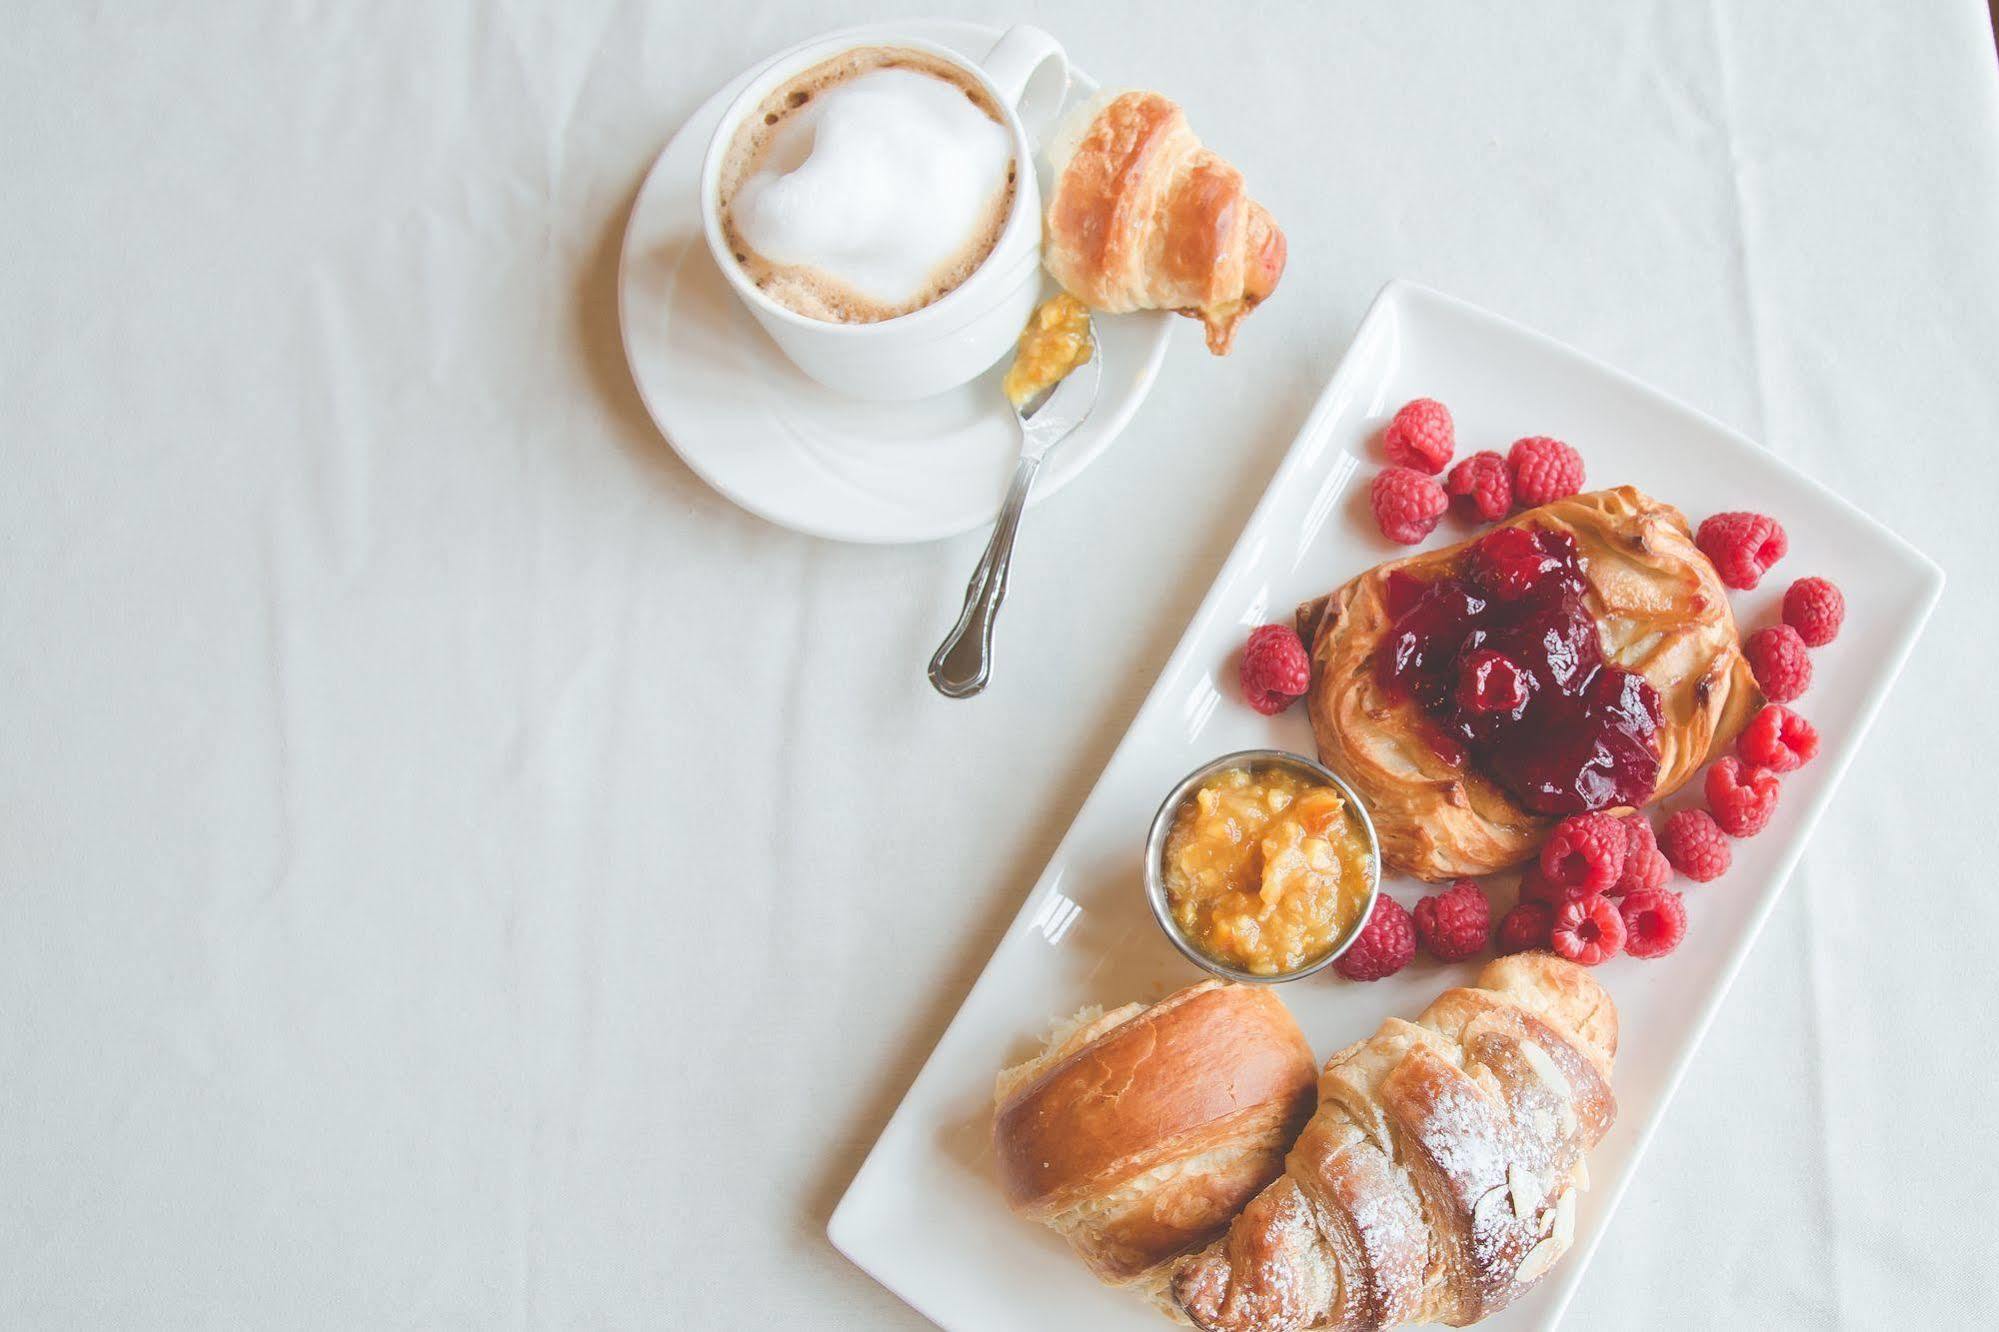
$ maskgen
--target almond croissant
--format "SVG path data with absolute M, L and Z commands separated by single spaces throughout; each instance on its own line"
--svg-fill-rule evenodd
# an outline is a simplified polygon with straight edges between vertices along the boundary
M 1060 134 L 1049 152 L 1056 182 L 1048 204 L 1044 262 L 1060 285 L 1093 309 L 1114 313 L 1170 308 L 1203 321 L 1210 352 L 1227 354 L 1238 322 L 1273 292 L 1285 265 L 1286 239 L 1266 210 L 1247 195 L 1240 171 L 1201 145 L 1178 106 L 1154 92 L 1126 92 L 1106 102 L 1083 126 L 1080 136 Z
M 1448 989 L 1413 1023 L 1390 1018 L 1374 1036 L 1333 1056 L 1320 1078 L 1318 1109 L 1287 1158 L 1285 1174 L 1252 1200 L 1221 1241 L 1177 1265 L 1170 1280 L 1171 1303 L 1198 1327 L 1215 1332 L 1285 1332 L 1326 1327 L 1358 1332 L 1437 1320 L 1461 1327 L 1501 1310 L 1543 1276 L 1574 1238 L 1576 1197 L 1586 1178 L 1583 1155 L 1604 1137 L 1616 1113 L 1608 1078 L 1617 1040 L 1617 1014 L 1607 994 L 1580 968 L 1545 952 L 1499 958 L 1481 970 L 1477 988 Z

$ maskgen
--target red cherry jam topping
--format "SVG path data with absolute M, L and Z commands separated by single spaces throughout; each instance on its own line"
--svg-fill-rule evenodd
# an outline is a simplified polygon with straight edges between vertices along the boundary
M 1585 578 L 1574 542 L 1568 535 L 1523 526 L 1498 529 L 1473 546 L 1456 570 L 1426 584 L 1398 570 L 1388 575 L 1387 602 L 1395 623 L 1377 661 L 1378 678 L 1392 694 L 1413 698 L 1436 725 L 1435 748 L 1451 762 L 1470 761 L 1530 812 L 1558 816 L 1641 802 L 1651 794 L 1658 777 L 1657 733 L 1662 718 L 1658 696 L 1646 679 L 1605 660 L 1596 622 L 1584 605 Z

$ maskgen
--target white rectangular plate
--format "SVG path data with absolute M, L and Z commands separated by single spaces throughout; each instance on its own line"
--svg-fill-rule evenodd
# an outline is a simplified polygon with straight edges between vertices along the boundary
M 1552 1327 L 1575 1290 L 1677 1082 L 1942 589 L 1941 570 L 1875 522 L 1727 428 L 1565 346 L 1431 290 L 1394 281 L 1379 295 L 1154 689 L 1007 934 L 832 1216 L 828 1234 L 843 1254 L 946 1329 L 1151 1329 L 1167 1325 L 1139 1300 L 1098 1285 L 1051 1232 L 1010 1215 L 989 1166 L 990 1095 L 996 1070 L 1029 1054 L 1051 1022 L 1086 1004 L 1150 1000 L 1200 977 L 1161 936 L 1142 895 L 1141 852 L 1148 821 L 1163 794 L 1192 767 L 1224 752 L 1263 745 L 1314 752 L 1302 706 L 1269 720 L 1240 703 L 1232 669 L 1248 626 L 1288 619 L 1295 605 L 1400 552 L 1374 529 L 1366 494 L 1378 455 L 1373 438 L 1397 406 L 1418 395 L 1441 398 L 1456 417 L 1460 455 L 1538 433 L 1569 440 L 1585 457 L 1591 488 L 1632 483 L 1690 515 L 1745 508 L 1777 515 L 1790 533 L 1790 554 L 1756 592 L 1734 598 L 1743 632 L 1775 621 L 1783 587 L 1808 572 L 1832 578 L 1845 592 L 1849 612 L 1839 640 L 1814 652 L 1814 684 L 1798 705 L 1824 737 L 1820 757 L 1784 780 L 1781 808 L 1762 836 L 1735 844 L 1733 869 L 1712 885 L 1690 885 L 1688 941 L 1666 960 L 1614 959 L 1598 972 L 1620 1007 L 1623 1035 L 1615 1073 L 1620 1118 L 1595 1154 L 1574 1249 L 1537 1290 L 1487 1325 L 1498 1328 Z M 1386 1015 L 1415 1016 L 1441 989 L 1472 976 L 1476 962 L 1448 965 L 1424 958 L 1382 983 L 1350 984 L 1328 972 L 1280 989 L 1322 1058 L 1371 1032 Z M 1426 544 L 1443 545 L 1467 534 L 1452 518 Z M 1410 906 L 1423 886 L 1391 879 L 1386 886 Z

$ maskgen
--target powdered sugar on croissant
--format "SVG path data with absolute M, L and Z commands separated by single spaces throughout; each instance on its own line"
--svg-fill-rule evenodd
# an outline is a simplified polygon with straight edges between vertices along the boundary
M 1585 1154 L 1603 1138 L 1616 1114 L 1609 1079 L 1617 1041 L 1617 1013 L 1608 996 L 1582 969 L 1546 953 L 1501 958 L 1484 967 L 1475 987 L 1447 990 L 1414 1022 L 1390 1019 L 1374 1036 L 1332 1057 L 1319 1082 L 1319 1108 L 1286 1160 L 1286 1173 L 1250 1202 L 1222 1241 L 1175 1266 L 1168 1296 L 1183 1316 L 1208 1332 L 1293 1332 L 1319 1328 L 1362 1332 L 1436 1320 L 1462 1327 L 1499 1311 L 1541 1279 L 1574 1239 L 1578 1194 L 1586 1184 Z
M 1239 322 L 1275 289 L 1287 257 L 1284 235 L 1266 210 L 1248 196 L 1240 171 L 1202 145 L 1177 105 L 1156 93 L 1133 90 L 1081 109 L 1048 150 L 1056 181 L 1048 203 L 1044 257 L 1047 268 L 1062 286 L 1094 309 L 1115 313 L 1146 309 L 1172 309 L 1203 321 L 1210 351 L 1226 355 Z

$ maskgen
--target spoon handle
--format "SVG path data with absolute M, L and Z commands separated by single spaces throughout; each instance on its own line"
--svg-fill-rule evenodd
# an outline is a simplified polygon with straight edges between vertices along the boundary
M 1021 456 L 990 540 L 969 583 L 961 615 L 930 661 L 927 677 L 938 692 L 950 698 L 968 698 L 981 692 L 990 678 L 992 632 L 1005 593 L 1013 546 L 1029 492 L 1041 464 L 1040 454 Z

